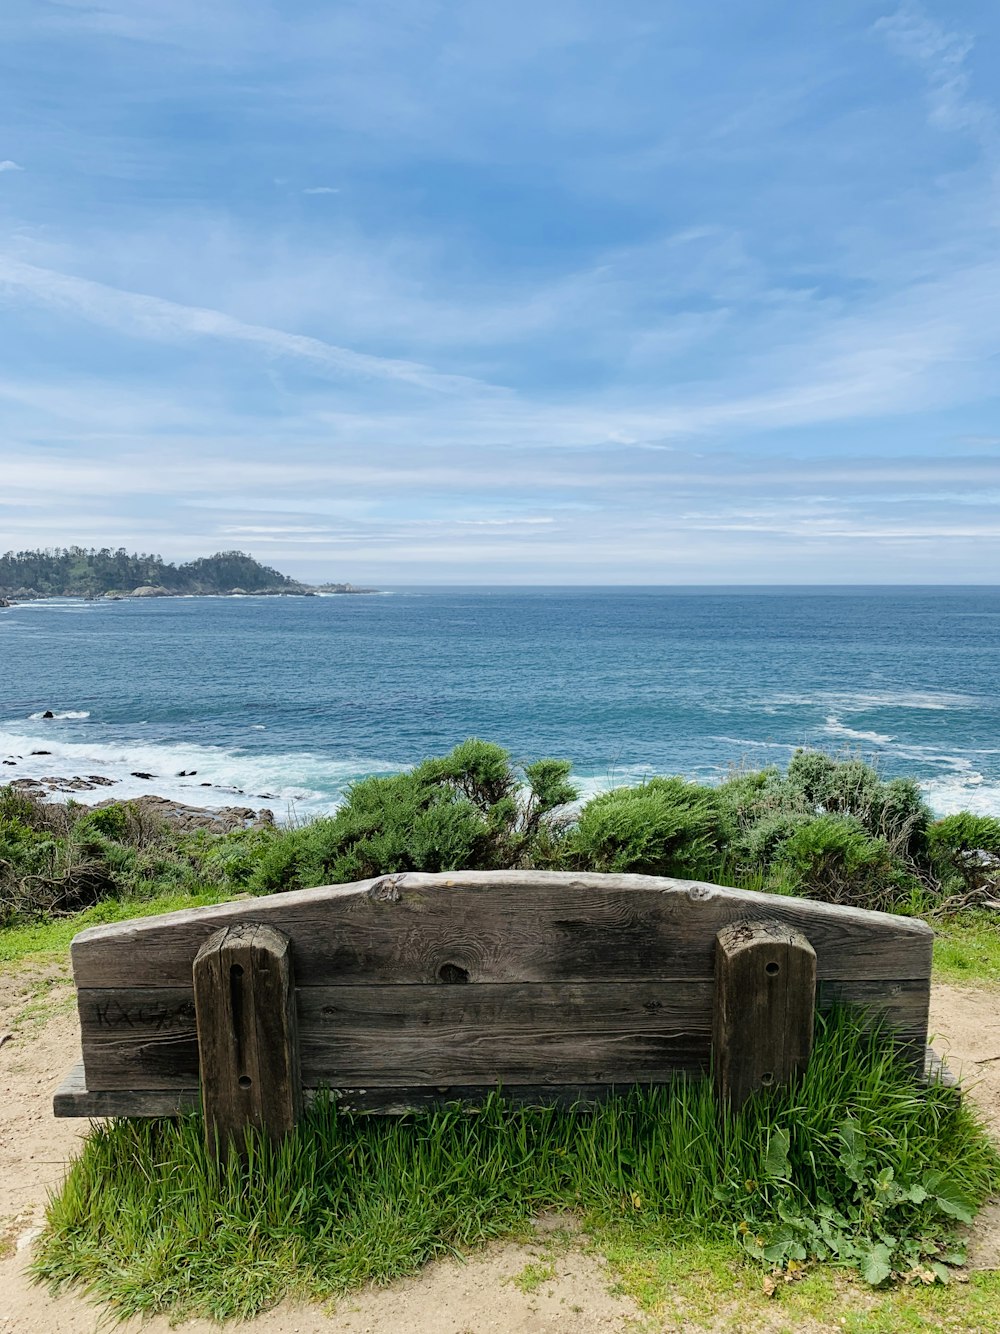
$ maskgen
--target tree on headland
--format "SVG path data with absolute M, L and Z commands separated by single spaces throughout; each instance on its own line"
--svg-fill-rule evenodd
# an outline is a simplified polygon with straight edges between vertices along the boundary
M 163 561 L 162 555 L 129 553 L 124 549 L 70 547 L 7 553 L 0 558 L 0 595 L 59 596 L 97 596 L 114 591 L 128 593 L 141 586 L 153 586 L 175 593 L 225 593 L 237 588 L 247 592 L 293 591 L 301 587 L 296 581 L 240 551 L 223 552 L 179 565 Z

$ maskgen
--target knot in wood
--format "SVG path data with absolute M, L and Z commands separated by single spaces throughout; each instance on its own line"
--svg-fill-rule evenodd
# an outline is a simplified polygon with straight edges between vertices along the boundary
M 401 877 L 395 876 L 387 876 L 375 882 L 371 887 L 368 893 L 370 899 L 379 902 L 398 902 L 400 897 L 399 884 Z
M 440 981 L 447 984 L 467 984 L 469 980 L 469 973 L 467 969 L 454 963 L 448 962 L 440 966 L 437 976 Z

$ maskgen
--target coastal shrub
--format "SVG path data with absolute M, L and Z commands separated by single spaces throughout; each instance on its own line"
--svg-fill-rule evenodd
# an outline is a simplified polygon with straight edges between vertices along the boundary
M 718 863 L 724 831 L 716 791 L 680 778 L 653 778 L 636 787 L 614 789 L 593 798 L 582 808 L 575 826 L 568 835 L 562 852 L 565 863 L 574 869 L 611 872 L 633 872 L 699 878 Z
M 264 892 L 352 881 L 397 872 L 508 868 L 534 865 L 537 857 L 552 858 L 551 847 L 565 822 L 558 811 L 577 796 L 569 781 L 570 763 L 552 759 L 538 761 L 518 773 L 503 748 L 474 738 L 462 743 L 446 756 L 428 760 L 401 775 L 365 778 L 349 788 L 343 806 L 332 816 L 277 836 L 264 845 L 247 883 L 252 892 Z
M 635 1089 L 591 1110 L 514 1106 L 494 1093 L 473 1117 L 460 1104 L 388 1119 L 343 1112 L 334 1100 L 319 1099 L 281 1146 L 248 1137 L 245 1162 L 234 1154 L 220 1171 L 207 1154 L 199 1115 L 160 1121 L 113 1120 L 92 1129 L 59 1192 L 51 1199 L 32 1263 L 33 1275 L 53 1286 L 80 1285 L 123 1318 L 156 1313 L 244 1320 L 290 1293 L 325 1299 L 413 1272 L 435 1257 L 466 1251 L 494 1238 L 522 1235 L 540 1210 L 575 1212 L 587 1233 L 611 1242 L 668 1246 L 686 1238 L 727 1246 L 731 1263 L 755 1266 L 767 1276 L 823 1261 L 855 1270 L 868 1284 L 942 1281 L 965 1259 L 961 1228 L 1000 1183 L 997 1151 L 965 1103 L 940 1086 L 920 1087 L 893 1049 L 846 1010 L 820 1016 L 813 1055 L 798 1086 L 751 1099 L 737 1115 L 718 1108 L 710 1081 L 677 1081 L 671 1088 Z
M 22 915 L 33 885 L 39 878 L 44 878 L 51 868 L 55 853 L 55 841 L 50 835 L 34 829 L 18 817 L 0 818 L 0 925 L 8 925 Z
M 903 778 L 884 781 L 872 766 L 856 758 L 837 760 L 820 752 L 799 749 L 788 764 L 786 781 L 793 804 L 797 795 L 816 813 L 841 814 L 855 817 L 872 836 L 882 838 L 899 853 L 911 856 L 918 855 L 923 846 L 931 815 L 915 780 Z
M 723 830 L 726 867 L 738 879 L 765 877 L 782 843 L 801 824 L 815 817 L 816 808 L 799 786 L 789 783 L 785 774 L 774 765 L 758 771 L 740 772 L 731 775 L 716 790 Z
M 783 889 L 805 896 L 855 907 L 882 910 L 919 890 L 919 886 L 907 872 L 884 839 L 871 836 L 860 821 L 852 815 L 826 814 L 801 822 L 779 845 L 771 867 Z
M 871 832 L 880 834 L 893 846 L 912 858 L 920 858 L 926 853 L 927 837 L 932 818 L 932 813 L 924 800 L 916 780 L 908 778 L 897 778 L 883 784 L 876 828 L 872 828 Z
M 730 852 L 737 864 L 748 871 L 758 871 L 764 874 L 775 864 L 783 847 L 800 828 L 813 822 L 817 818 L 804 812 L 786 811 L 780 810 L 763 814 L 739 832 L 730 845 Z
M 76 823 L 76 830 L 81 833 L 89 831 L 96 835 L 123 842 L 127 839 L 128 825 L 127 806 L 123 803 L 116 803 L 90 811 L 82 816 Z
M 270 856 L 275 846 L 287 841 L 286 832 L 269 823 L 246 829 L 237 829 L 218 834 L 202 828 L 178 838 L 178 848 L 190 863 L 197 880 L 208 887 L 214 885 L 230 889 L 243 890 L 249 888 L 263 861 Z
M 92 905 L 116 891 L 113 870 L 86 840 L 54 837 L 8 821 L 0 829 L 0 924 L 6 925 L 41 916 L 62 916 Z
M 198 878 L 191 864 L 164 823 L 129 802 L 91 810 L 72 804 L 45 803 L 15 788 L 0 789 L 0 924 L 9 925 L 48 916 L 62 916 L 83 910 L 110 898 L 141 897 L 192 886 Z
M 1000 819 L 961 812 L 946 817 L 930 826 L 927 837 L 931 859 L 947 891 L 960 894 L 971 901 L 1000 891 Z
M 33 829 L 56 835 L 65 834 L 74 822 L 74 803 L 50 803 L 28 791 L 10 785 L 0 788 L 0 828 L 7 820 L 14 820 Z
M 135 849 L 147 849 L 165 846 L 174 847 L 177 842 L 166 821 L 138 802 L 113 802 L 87 811 L 76 820 L 74 830 L 79 835 L 95 834 Z
M 863 906 L 925 909 L 933 903 L 939 890 L 927 856 L 927 832 L 931 816 L 915 781 L 907 779 L 882 780 L 875 769 L 856 758 L 838 759 L 821 752 L 802 749 L 796 751 L 784 773 L 776 767 L 731 776 L 717 789 L 726 832 L 725 871 L 739 883 Z
M 569 761 L 543 758 L 518 770 L 501 747 L 473 738 L 405 773 L 354 783 L 337 813 L 299 827 L 179 834 L 141 803 L 115 803 L 89 810 L 74 803 L 47 803 L 18 788 L 0 788 L 0 919 L 8 921 L 84 907 L 103 898 L 211 888 L 229 892 L 267 893 L 411 870 L 536 868 L 658 873 L 906 912 L 961 908 L 1000 891 L 1000 821 L 967 814 L 932 823 L 918 785 L 911 779 L 882 780 L 875 769 L 859 760 L 799 749 L 786 767 L 732 772 L 717 788 L 659 776 L 638 786 L 605 792 L 576 809 Z

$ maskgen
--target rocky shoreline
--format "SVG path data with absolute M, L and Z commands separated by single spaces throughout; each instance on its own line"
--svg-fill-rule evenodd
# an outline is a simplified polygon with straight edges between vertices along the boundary
M 0 608 L 12 608 L 20 603 L 49 600 L 54 597 L 76 599 L 82 602 L 129 601 L 136 599 L 169 598 L 313 597 L 336 595 L 352 596 L 378 594 L 381 590 L 344 584 L 272 588 L 249 590 L 237 587 L 223 592 L 193 592 L 177 591 L 154 585 L 143 585 L 129 592 L 116 590 L 91 595 L 69 590 L 59 594 L 42 593 L 30 588 L 3 591 L 0 595 Z
M 269 827 L 276 823 L 272 809 L 236 805 L 214 807 L 193 805 L 154 794 L 135 797 L 108 798 L 95 802 L 80 802 L 92 810 L 121 805 L 131 805 L 146 814 L 171 826 L 176 832 L 189 833 L 201 830 L 219 834 L 240 830 Z M 74 800 L 79 793 L 105 789 L 116 785 L 116 780 L 99 775 L 69 777 L 15 778 L 5 786 L 48 800 L 64 796 Z M 152 779 L 152 775 L 135 775 Z M 216 785 L 204 784 L 208 788 Z
M 0 785 L 30 794 L 43 800 L 57 802 L 68 799 L 93 809 L 122 804 L 134 805 L 183 832 L 205 829 L 217 833 L 275 825 L 274 811 L 266 805 L 225 804 L 221 805 L 198 805 L 159 795 L 154 792 L 115 797 L 110 794 L 96 801 L 83 794 L 102 793 L 119 785 L 120 780 L 96 773 L 83 775 L 0 776 Z M 215 796 L 248 797 L 244 790 L 201 781 L 198 785 Z M 133 771 L 129 776 L 144 783 L 154 783 L 165 777 L 142 771 Z M 275 793 L 250 794 L 250 800 L 261 803 L 279 800 Z M 16 769 L 23 760 L 22 756 L 10 756 L 0 761 L 4 767 Z M 172 777 L 195 778 L 197 770 L 185 770 Z M 48 751 L 38 749 L 30 754 L 34 758 L 50 755 Z

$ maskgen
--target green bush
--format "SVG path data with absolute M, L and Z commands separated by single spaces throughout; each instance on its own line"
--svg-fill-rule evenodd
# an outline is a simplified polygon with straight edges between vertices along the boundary
M 6 821 L 14 820 L 35 830 L 56 834 L 64 834 L 72 825 L 74 817 L 73 804 L 48 803 L 26 791 L 10 786 L 0 788 L 0 829 Z
M 247 890 L 257 873 L 262 860 L 270 855 L 273 846 L 282 841 L 285 835 L 273 825 L 261 825 L 248 829 L 238 829 L 221 834 L 202 829 L 178 839 L 179 850 L 190 863 L 196 877 L 201 883 L 239 890 Z
M 137 803 L 118 803 L 94 810 L 42 801 L 14 788 L 0 788 L 0 922 L 74 910 L 108 897 L 207 887 L 261 893 L 354 881 L 394 872 L 531 867 L 657 873 L 811 896 L 851 905 L 913 911 L 972 902 L 998 890 L 1000 821 L 967 814 L 932 824 L 918 785 L 911 779 L 882 780 L 874 769 L 853 757 L 838 759 L 817 751 L 798 750 L 787 767 L 735 772 L 716 788 L 667 777 L 601 794 L 574 811 L 569 762 L 544 758 L 517 770 L 502 747 L 473 738 L 403 774 L 363 779 L 351 787 L 337 813 L 298 828 L 258 828 L 223 834 L 178 835 Z
M 870 909 L 884 909 L 920 888 L 902 866 L 884 839 L 871 836 L 860 821 L 852 815 L 825 814 L 800 823 L 780 844 L 772 867 L 783 887 L 808 897 Z
M 329 883 L 344 883 L 390 873 L 463 869 L 496 869 L 535 865 L 537 859 L 548 859 L 563 822 L 557 810 L 575 799 L 576 792 L 569 782 L 570 763 L 549 758 L 528 766 L 522 776 L 512 767 L 508 753 L 498 746 L 473 738 L 462 743 L 446 756 L 425 761 L 411 771 L 389 777 L 370 777 L 353 785 L 336 815 L 275 836 L 262 850 L 247 885 L 254 892 L 269 892 Z
M 963 812 L 946 817 L 930 826 L 927 836 L 931 859 L 946 888 L 972 899 L 997 892 L 1000 887 L 1000 819 Z
M 931 815 L 916 783 L 909 779 L 882 780 L 874 769 L 855 758 L 839 760 L 820 752 L 800 749 L 794 754 L 785 773 L 775 767 L 731 776 L 718 789 L 727 835 L 724 877 L 758 888 L 804 894 L 861 907 L 925 909 L 938 897 L 938 886 L 927 856 L 927 831 Z
M 871 766 L 856 758 L 838 761 L 820 752 L 798 750 L 788 764 L 787 783 L 793 802 L 796 796 L 816 813 L 849 815 L 857 819 L 873 837 L 882 838 L 896 851 L 904 855 L 916 855 L 921 850 L 930 820 L 930 813 L 914 780 L 899 778 L 885 783 Z
M 678 778 L 654 778 L 637 787 L 615 789 L 592 798 L 581 811 L 576 825 L 567 837 L 562 856 L 568 866 L 580 870 L 647 873 L 692 878 L 702 877 L 718 862 L 724 830 L 716 791 Z
M 76 831 L 81 834 L 91 833 L 123 844 L 128 838 L 129 824 L 128 806 L 123 803 L 116 803 L 93 810 L 82 816 L 75 824 Z
M 48 916 L 62 916 L 88 908 L 106 899 L 150 895 L 192 885 L 195 877 L 191 862 L 181 852 L 166 826 L 136 805 L 124 802 L 89 811 L 72 803 L 51 805 L 13 788 L 0 789 L 0 924 L 7 925 Z

